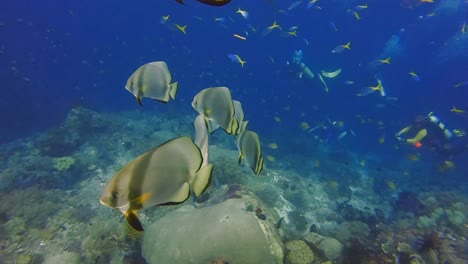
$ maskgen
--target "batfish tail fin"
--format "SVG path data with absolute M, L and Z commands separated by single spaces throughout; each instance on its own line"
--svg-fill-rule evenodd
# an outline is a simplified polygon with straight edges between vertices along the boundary
M 178 89 L 178 82 L 173 82 L 175 83 L 169 84 L 169 94 L 172 99 L 175 99 Z
M 213 168 L 213 164 L 211 163 L 210 163 L 200 169 L 196 174 L 191 184 L 193 190 L 196 196 L 199 197 L 209 184 L 211 177 Z

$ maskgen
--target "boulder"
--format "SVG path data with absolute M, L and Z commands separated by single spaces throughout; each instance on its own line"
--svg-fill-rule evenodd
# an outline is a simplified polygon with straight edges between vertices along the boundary
M 326 238 L 322 241 L 321 241 L 318 247 L 324 254 L 328 260 L 335 260 L 341 257 L 343 253 L 344 248 L 343 244 L 336 239 L 332 238 Z
M 283 259 L 282 245 L 276 228 L 270 223 L 257 217 L 255 213 L 245 209 L 249 201 L 245 198 L 227 200 L 215 205 L 198 209 L 191 205 L 187 205 L 169 213 L 145 229 L 142 248 L 143 255 L 148 263 L 210 263 L 214 261 L 223 261 L 231 264 L 242 263 L 282 263 Z

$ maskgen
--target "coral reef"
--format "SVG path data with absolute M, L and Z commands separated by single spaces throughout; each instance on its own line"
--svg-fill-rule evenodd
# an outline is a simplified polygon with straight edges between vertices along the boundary
M 146 245 L 160 245 L 160 250 L 172 246 L 173 237 L 165 239 L 158 232 L 182 231 L 180 250 L 193 250 L 204 257 L 200 263 L 235 263 L 237 256 L 248 257 L 248 249 L 235 249 L 240 244 L 256 249 L 259 245 L 238 242 L 242 239 L 257 243 L 265 232 L 272 235 L 261 242 L 263 250 L 255 250 L 256 257 L 268 255 L 266 263 L 307 263 L 380 264 L 421 262 L 427 263 L 467 263 L 466 239 L 468 232 L 466 227 L 467 197 L 462 188 L 442 192 L 438 190 L 430 191 L 416 186 L 428 171 L 423 165 L 413 164 L 412 178 L 407 176 L 397 184 L 397 191 L 385 187 L 388 179 L 397 179 L 401 171 L 386 169 L 382 164 L 365 166 L 360 165 L 357 156 L 345 150 L 335 151 L 321 149 L 307 150 L 321 160 L 320 166 L 314 165 L 310 158 L 289 153 L 266 168 L 260 177 L 252 177 L 251 169 L 237 165 L 238 150 L 233 149 L 232 138 L 215 132 L 210 150 L 215 167 L 211 184 L 200 199 L 188 199 L 183 205 L 162 207 L 141 212 L 140 217 L 145 226 L 154 228 L 153 238 L 145 235 Z M 2 263 L 143 263 L 139 233 L 133 233 L 123 224 L 121 212 L 103 209 L 97 200 L 102 190 L 102 185 L 128 162 L 139 154 L 177 135 L 193 133 L 192 115 L 157 115 L 144 111 L 104 114 L 81 108 L 71 110 L 63 124 L 42 133 L 0 146 L 0 189 L 0 242 L 2 246 L 0 257 Z M 193 249 L 210 233 L 215 240 L 232 240 L 225 232 L 235 234 L 237 243 L 227 245 L 229 249 L 206 253 L 206 248 Z M 220 218 L 203 213 L 206 218 L 196 219 L 196 213 L 226 202 L 242 202 L 242 206 L 234 208 L 226 206 Z M 204 227 L 210 230 L 194 235 L 195 242 L 186 241 L 190 232 L 202 232 Z M 302 250 L 291 250 L 295 239 L 301 246 Z M 281 239 L 289 252 L 283 259 Z M 219 233 L 211 227 L 226 223 Z M 367 156 L 368 164 L 379 162 Z M 235 228 L 238 219 L 246 222 Z M 192 227 L 203 222 L 197 230 Z
M 133 240 L 127 238 L 127 232 L 121 227 L 116 227 L 107 223 L 103 224 L 98 219 L 92 219 L 89 227 L 86 233 L 89 234 L 81 241 L 81 257 L 85 263 L 120 263 L 126 255 L 130 254 L 133 242 Z
M 67 170 L 75 164 L 76 160 L 72 157 L 61 157 L 59 158 L 55 158 L 54 160 L 54 164 L 53 166 L 56 170 L 61 171 Z
M 351 221 L 349 222 L 345 222 L 341 224 L 336 228 L 336 232 L 334 235 L 338 240 L 346 242 L 354 238 L 359 238 L 363 239 L 370 235 L 370 229 L 368 225 L 366 223 L 358 221 Z

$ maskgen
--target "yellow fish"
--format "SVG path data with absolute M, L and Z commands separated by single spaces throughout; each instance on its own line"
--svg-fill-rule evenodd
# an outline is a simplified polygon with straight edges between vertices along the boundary
M 385 91 L 383 87 L 382 82 L 379 80 L 377 80 L 378 84 L 377 86 L 365 87 L 361 89 L 361 93 L 357 95 L 359 96 L 363 96 L 368 95 L 372 93 L 377 91 L 379 92 L 381 96 L 385 96 Z
M 339 185 L 340 184 L 336 181 L 329 181 L 328 184 L 329 187 L 332 188 L 337 188 Z
M 439 167 L 439 171 L 443 173 L 450 169 L 454 169 L 455 168 L 455 164 L 451 161 L 444 161 L 444 163 L 442 163 Z
M 246 62 L 247 61 L 243 61 L 240 57 L 240 56 L 236 54 L 235 56 L 240 64 L 241 64 L 241 67 L 243 67 Z
M 176 28 L 185 34 L 187 34 L 186 31 L 186 29 L 187 25 L 182 26 L 178 24 L 175 24 Z
M 228 56 L 232 61 L 240 63 L 242 68 L 243 68 L 243 67 L 246 62 L 247 61 L 242 60 L 240 56 L 236 54 L 228 54 Z
M 379 139 L 379 144 L 383 144 L 385 142 L 385 138 L 383 134 Z
M 395 190 L 397 186 L 396 185 L 393 181 L 389 180 L 388 182 L 387 180 L 387 185 L 391 190 Z
M 166 15 L 168 16 L 162 16 L 160 20 L 160 23 L 163 24 L 164 24 L 169 20 L 170 16 L 171 15 Z
M 449 111 L 456 113 L 465 113 L 465 111 L 461 109 L 457 109 L 454 105 L 453 108 Z
M 272 117 L 274 118 L 275 122 L 279 122 L 277 123 L 281 122 L 281 118 L 277 116 Z
M 297 37 L 297 30 L 293 30 L 295 31 L 288 31 L 287 34 L 291 35 L 289 36 L 293 36 Z
M 381 63 L 384 64 L 390 64 L 391 62 L 390 63 L 391 57 L 387 57 L 389 58 L 377 60 Z
M 341 45 L 339 45 L 332 50 L 331 52 L 334 53 L 340 53 L 346 49 L 350 50 L 351 48 L 350 46 L 351 42 L 348 42 L 348 43 Z
M 303 130 L 307 130 L 311 128 L 310 127 L 308 123 L 306 122 L 302 122 L 301 121 L 300 126 Z
M 276 28 L 277 28 L 281 29 L 280 24 L 279 26 L 275 20 L 274 22 L 271 26 L 267 27 L 267 29 L 272 30 Z
M 407 157 L 407 159 L 414 161 L 418 161 L 420 159 L 420 155 L 418 154 L 409 154 L 405 157 Z
M 267 146 L 271 149 L 277 149 L 278 147 L 279 146 L 275 143 L 271 143 Z
M 235 12 L 241 15 L 246 19 L 248 18 L 248 12 L 240 9 L 239 7 L 238 10 Z
M 268 27 L 264 30 L 263 29 L 262 36 L 265 36 L 272 32 L 276 28 L 281 30 L 282 28 L 281 29 L 280 24 L 279 26 L 275 20 L 274 23 L 272 25 Z
M 266 159 L 271 162 L 275 162 L 276 160 L 276 158 L 275 157 L 271 155 L 267 155 L 266 158 Z

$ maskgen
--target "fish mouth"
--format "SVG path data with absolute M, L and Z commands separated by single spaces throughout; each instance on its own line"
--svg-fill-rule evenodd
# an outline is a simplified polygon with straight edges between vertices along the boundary
M 122 209 L 126 209 L 124 210 L 125 212 L 128 207 L 129 209 L 129 202 L 121 206 L 118 206 L 114 207 L 122 211 Z
M 107 206 L 111 206 L 109 204 L 105 202 L 101 199 L 99 200 L 102 205 Z
M 112 208 L 118 209 L 119 211 L 123 212 L 127 211 L 127 210 L 130 206 L 130 202 L 128 202 L 125 204 L 121 206 L 113 206 L 106 202 L 101 199 L 100 198 L 100 203 L 105 206 Z

